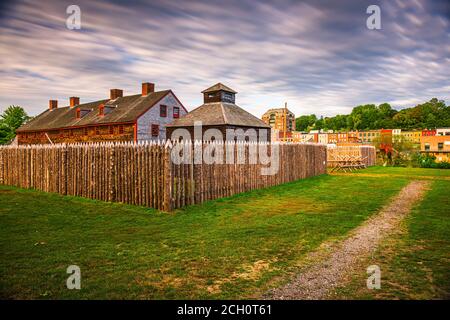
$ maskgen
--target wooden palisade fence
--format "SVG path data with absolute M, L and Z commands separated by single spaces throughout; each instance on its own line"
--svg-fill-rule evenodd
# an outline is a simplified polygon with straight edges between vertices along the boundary
M 247 191 L 276 185 L 316 175 L 326 173 L 326 147 L 322 145 L 304 144 L 279 144 L 279 171 L 273 175 L 261 175 L 261 168 L 269 166 L 252 162 L 248 153 L 251 144 L 245 142 L 244 147 L 247 151 L 245 164 L 210 164 L 189 162 L 182 164 L 175 164 L 171 159 L 172 143 L 113 143 L 13 146 L 0 147 L 0 184 L 7 185 L 87 198 L 145 206 L 168 211 L 188 205 L 228 196 Z M 219 155 L 224 155 L 225 144 L 219 142 L 216 146 Z M 201 145 L 200 149 L 189 143 L 193 154 L 201 152 L 206 145 Z M 237 152 L 238 144 L 232 143 L 232 149 Z

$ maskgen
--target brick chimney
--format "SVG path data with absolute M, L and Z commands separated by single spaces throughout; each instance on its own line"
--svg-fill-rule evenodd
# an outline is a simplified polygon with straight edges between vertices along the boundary
M 123 97 L 123 90 L 119 89 L 111 89 L 110 92 L 110 99 L 113 100 L 114 100 L 120 97 Z
M 154 92 L 155 90 L 155 85 L 154 83 L 144 82 L 146 83 L 142 83 L 142 96 L 145 96 L 149 94 Z
M 78 97 L 71 97 L 69 98 L 70 102 L 70 106 L 71 108 L 80 104 L 80 98 Z
M 55 109 L 57 109 L 58 105 L 58 101 L 56 100 L 49 100 L 49 110 L 51 111 Z

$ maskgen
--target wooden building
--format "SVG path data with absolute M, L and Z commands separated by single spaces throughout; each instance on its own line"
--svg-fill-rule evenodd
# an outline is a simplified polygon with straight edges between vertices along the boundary
M 227 140 L 227 130 L 230 129 L 234 130 L 241 129 L 245 132 L 249 129 L 255 129 L 258 139 L 266 136 L 268 141 L 270 141 L 270 126 L 266 124 L 261 120 L 241 108 L 235 104 L 235 96 L 237 92 L 221 83 L 218 83 L 213 86 L 203 91 L 204 104 L 191 111 L 185 116 L 175 120 L 167 126 L 168 139 L 176 129 L 181 128 L 187 129 L 192 140 L 199 138 L 194 136 L 194 125 L 196 122 L 202 124 L 202 140 L 211 140 L 204 137 L 204 133 L 209 129 L 217 129 L 222 135 L 223 140 Z
M 162 140 L 166 138 L 166 130 L 165 125 L 186 114 L 187 111 L 172 91 L 173 90 L 156 91 L 154 83 L 142 83 L 142 94 L 123 96 L 123 91 L 119 89 L 111 89 L 109 99 L 102 100 L 81 104 L 79 97 L 70 97 L 69 106 L 58 107 L 58 100 L 50 100 L 48 109 L 17 129 L 18 144 L 37 144 L 60 143 L 113 141 L 129 141 Z

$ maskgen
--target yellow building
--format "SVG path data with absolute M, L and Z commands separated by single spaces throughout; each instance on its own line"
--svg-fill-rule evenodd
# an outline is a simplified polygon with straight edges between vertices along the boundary
M 365 143 L 372 143 L 374 140 L 375 139 L 380 137 L 380 130 L 369 130 L 367 131 L 361 131 L 357 132 L 357 137 L 360 142 Z
M 414 144 L 419 144 L 421 143 L 422 131 L 401 131 L 400 135 L 400 139 L 406 141 L 410 142 Z
M 450 136 L 423 136 L 421 140 L 421 153 L 424 154 L 434 155 L 436 157 L 436 161 L 439 162 L 445 161 L 450 162 Z

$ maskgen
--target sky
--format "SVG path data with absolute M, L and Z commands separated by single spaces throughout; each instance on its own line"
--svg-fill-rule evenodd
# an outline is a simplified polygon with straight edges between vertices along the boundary
M 202 90 L 220 81 L 237 91 L 236 104 L 259 117 L 269 108 L 282 107 L 286 101 L 288 108 L 298 116 L 308 114 L 328 116 L 349 113 L 353 107 L 362 104 L 387 102 L 397 109 L 410 107 L 435 97 L 450 103 L 450 2 L 410 0 L 276 1 L 217 0 L 199 1 L 96 1 L 92 0 L 50 1 L 2 1 L 0 9 L 0 112 L 10 105 L 20 105 L 31 115 L 37 115 L 48 107 L 48 99 L 59 99 L 59 106 L 68 105 L 69 96 L 79 96 L 82 103 L 107 98 L 111 88 L 123 89 L 125 95 L 140 93 L 142 82 L 154 82 L 157 90 L 172 89 L 187 109 L 191 110 L 202 104 Z M 81 11 L 81 29 L 70 30 L 66 25 L 68 5 L 77 4 Z M 369 30 L 366 24 L 368 18 L 367 7 L 374 4 L 380 7 L 381 29 Z

